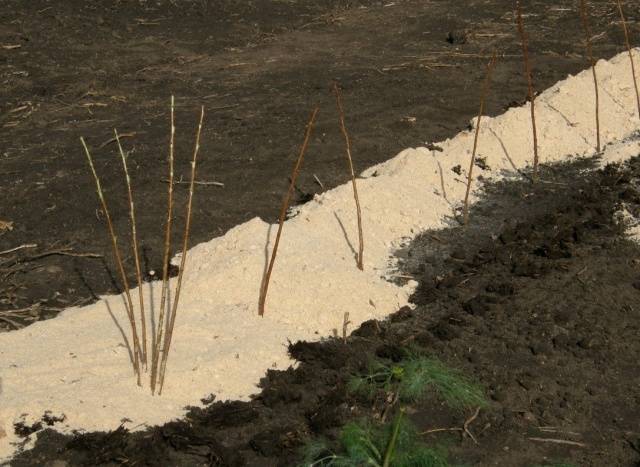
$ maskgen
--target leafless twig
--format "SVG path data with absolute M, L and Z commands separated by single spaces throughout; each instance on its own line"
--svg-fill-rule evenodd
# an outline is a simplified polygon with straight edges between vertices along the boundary
M 169 319 L 169 324 L 163 348 L 162 360 L 159 377 L 159 393 L 161 395 L 165 379 L 167 362 L 170 349 L 177 312 L 188 249 L 190 231 L 192 214 L 192 205 L 194 190 L 196 171 L 197 158 L 200 147 L 200 140 L 204 116 L 204 106 L 202 106 L 196 136 L 191 167 L 191 181 L 188 200 L 184 233 L 180 266 L 177 281 L 176 290 L 173 299 L 171 313 Z
M 146 321 L 142 283 L 142 275 L 140 263 L 140 258 L 138 246 L 135 211 L 130 178 L 125 154 L 120 141 L 120 136 L 114 128 L 114 133 L 119 153 L 121 157 L 127 188 L 127 193 L 130 209 L 130 219 L 132 234 L 132 246 L 138 285 L 138 292 L 140 309 L 142 349 L 143 353 L 142 360 L 146 371 L 148 364 L 147 333 L 146 326 Z
M 131 328 L 134 351 L 133 365 L 137 380 L 137 384 L 141 386 L 140 373 L 140 364 L 141 350 L 138 336 L 130 291 L 130 287 L 124 268 L 115 233 L 105 198 L 102 191 L 100 181 L 96 172 L 90 152 L 82 136 L 80 139 L 82 144 L 93 175 L 97 191 L 105 216 L 109 233 L 111 238 L 114 256 L 124 286 L 126 298 L 125 305 Z
M 160 361 L 160 354 L 163 340 L 164 322 L 167 306 L 167 298 L 169 285 L 168 278 L 168 271 L 170 256 L 171 232 L 171 227 L 173 210 L 174 164 L 175 119 L 175 100 L 172 94 L 170 108 L 170 133 L 169 156 L 169 168 L 168 191 L 167 214 L 165 230 L 162 282 L 161 297 L 157 327 L 155 333 L 155 346 L 152 356 L 152 367 L 150 383 L 152 395 L 155 393 L 156 386 L 158 379 L 158 365 Z
M 490 85 L 492 72 L 496 62 L 496 53 L 494 49 L 492 57 L 487 67 L 486 75 L 482 89 L 480 101 L 480 105 L 476 127 L 473 148 L 468 175 L 467 185 L 463 208 L 463 220 L 464 226 L 468 226 L 469 208 L 469 198 L 472 182 L 473 169 L 475 162 L 480 129 L 481 119 L 484 112 L 485 101 Z
M 24 244 L 7 250 L 1 251 L 0 250 L 0 255 L 2 255 L 10 253 L 24 249 L 33 248 L 35 248 L 39 245 L 35 244 Z
M 100 145 L 98 148 L 101 149 L 113 143 L 118 141 L 118 139 L 126 138 L 127 137 L 131 137 L 135 136 L 138 132 L 132 132 L 128 133 L 124 133 L 120 134 L 113 138 L 111 138 Z
M 323 191 L 325 188 L 325 187 L 316 174 L 313 174 L 313 177 L 314 179 L 318 184 L 321 188 Z
M 474 414 L 465 421 L 462 427 L 444 428 L 436 428 L 421 432 L 422 435 L 437 433 L 442 432 L 450 432 L 454 431 L 457 432 L 461 432 L 464 436 L 465 434 L 470 437 L 475 444 L 479 444 L 477 440 L 474 436 L 469 429 L 470 425 L 476 420 L 480 412 L 481 408 L 479 407 L 475 410 Z
M 587 9 L 586 0 L 580 0 L 580 14 L 585 35 L 585 42 L 588 58 L 591 66 L 595 92 L 595 109 L 596 131 L 596 150 L 599 154 L 601 150 L 600 125 L 599 114 L 599 92 L 597 76 L 591 38 L 591 30 L 589 22 L 589 17 Z
M 288 207 L 295 188 L 295 184 L 311 135 L 319 109 L 316 107 L 312 112 L 311 116 L 307 125 L 304 140 L 299 152 L 299 155 L 294 166 L 290 180 L 289 188 L 282 205 L 279 221 L 279 225 L 274 244 L 272 253 L 267 270 L 262 283 L 259 299 L 259 303 L 258 307 L 260 316 L 264 316 L 265 306 L 269 283 L 276 257 L 280 239 Z
M 629 34 L 627 24 L 622 6 L 621 0 L 617 0 L 617 4 L 624 32 L 625 42 L 629 55 L 632 74 L 633 82 L 635 90 L 639 119 L 640 117 L 640 93 L 638 88 L 632 51 L 630 43 Z
M 364 270 L 363 257 L 364 245 L 361 210 L 360 203 L 358 195 L 357 186 L 353 163 L 351 153 L 351 146 L 350 139 L 345 126 L 345 116 L 341 96 L 340 89 L 336 81 L 334 83 L 333 88 L 336 98 L 337 106 L 339 114 L 340 125 L 345 141 L 346 154 L 348 162 L 356 207 L 357 221 L 358 225 L 359 247 L 357 262 L 357 266 L 360 270 Z
M 537 183 L 538 173 L 538 167 L 539 163 L 538 148 L 537 132 L 535 116 L 535 93 L 533 83 L 531 67 L 529 59 L 527 36 L 524 29 L 524 22 L 522 16 L 522 11 L 520 1 L 516 0 L 516 11 L 518 30 L 520 35 L 526 76 L 528 85 L 528 96 L 530 101 L 530 105 L 532 126 L 534 153 L 533 173 L 532 178 L 533 183 Z
M 215 181 L 193 181 L 194 185 L 211 186 L 217 186 L 224 187 L 225 185 L 224 183 Z M 176 180 L 172 183 L 175 185 L 183 184 L 187 184 L 190 185 L 191 183 L 190 181 Z M 169 179 L 163 179 L 161 180 L 165 183 L 169 183 Z
M 579 447 L 585 447 L 588 446 L 584 443 L 575 441 L 559 439 L 532 437 L 527 438 L 531 441 L 540 442 L 569 445 Z
M 347 337 L 347 333 L 348 325 L 352 323 L 349 320 L 349 312 L 345 312 L 343 317 L 343 321 L 342 334 L 343 340 L 346 344 Z

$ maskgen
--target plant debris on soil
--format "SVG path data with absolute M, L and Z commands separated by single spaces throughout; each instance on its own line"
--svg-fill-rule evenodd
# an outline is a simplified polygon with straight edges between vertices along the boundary
M 399 253 L 403 275 L 414 276 L 420 284 L 413 297 L 415 309 L 405 307 L 383 321 L 367 321 L 348 337 L 290 344 L 289 352 L 300 364 L 284 371 L 269 370 L 261 385 L 261 392 L 250 401 L 209 402 L 204 408 L 191 408 L 185 419 L 134 433 L 121 428 L 109 433 L 89 433 L 66 436 L 49 429 L 40 433 L 35 447 L 12 460 L 14 466 L 49 465 L 215 465 L 286 466 L 301 465 L 305 446 L 321 440 L 340 454 L 343 426 L 362 419 L 377 425 L 382 417 L 393 420 L 398 409 L 385 390 L 363 396 L 348 389 L 354 377 L 368 375 L 373 361 L 394 366 L 411 351 L 436 360 L 481 386 L 489 403 L 479 409 L 453 409 L 438 392 L 428 389 L 421 398 L 404 403 L 407 418 L 421 435 L 421 442 L 445 454 L 449 465 L 533 466 L 537 465 L 640 466 L 640 393 L 640 369 L 638 365 L 640 320 L 640 246 L 625 233 L 630 219 L 640 219 L 640 158 L 600 168 L 596 158 L 542 167 L 538 185 L 517 177 L 485 185 L 483 198 L 472 208 L 470 226 L 465 230 L 453 220 L 451 229 L 424 233 Z
M 98 258 L 51 255 L 11 269 L 0 264 L 0 307 L 4 310 L 25 310 L 0 321 L 0 330 L 9 330 L 55 316 L 61 309 L 119 291 L 101 214 L 97 207 L 79 139 L 83 135 L 95 151 L 96 161 L 123 245 L 129 242 L 125 189 L 112 129 L 120 130 L 131 167 L 132 183 L 139 209 L 138 226 L 146 276 L 162 269 L 162 227 L 157 224 L 164 212 L 169 96 L 176 94 L 177 146 L 184 148 L 197 115 L 192 110 L 204 103 L 211 123 L 204 132 L 196 198 L 192 234 L 193 245 L 204 242 L 258 215 L 273 223 L 284 190 L 298 131 L 311 105 L 318 102 L 322 109 L 305 169 L 298 182 L 297 203 L 346 182 L 342 141 L 329 88 L 334 79 L 341 84 L 357 168 L 363 169 L 386 160 L 403 149 L 445 140 L 466 127 L 477 111 L 476 88 L 492 49 L 500 52 L 495 78 L 501 89 L 487 100 L 487 114 L 498 115 L 512 102 L 524 102 L 526 90 L 511 3 L 500 0 L 435 1 L 409 0 L 301 0 L 293 1 L 179 0 L 88 2 L 81 0 L 2 0 L 0 20 L 0 252 L 25 244 L 36 244 L 41 252 L 63 244 L 76 253 L 96 253 Z M 537 89 L 542 89 L 585 67 L 583 32 L 574 0 L 533 0 L 526 2 L 530 49 Z M 611 57 L 625 48 L 614 2 L 593 2 L 591 9 L 595 59 Z M 633 37 L 638 37 L 637 21 L 640 5 L 629 1 L 625 6 Z M 176 186 L 176 213 L 183 213 L 188 191 L 184 183 Z M 177 153 L 176 178 L 188 179 L 188 157 Z M 132 257 L 124 258 L 134 283 Z

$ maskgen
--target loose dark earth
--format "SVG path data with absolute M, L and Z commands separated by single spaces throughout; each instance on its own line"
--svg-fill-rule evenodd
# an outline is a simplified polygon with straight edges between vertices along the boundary
M 208 113 L 198 180 L 225 183 L 197 187 L 192 243 L 205 241 L 254 216 L 274 220 L 308 113 L 314 102 L 321 105 L 320 121 L 299 182 L 299 199 L 347 181 L 341 138 L 329 86 L 335 78 L 342 86 L 358 170 L 382 161 L 404 148 L 439 141 L 463 129 L 477 110 L 478 84 L 494 46 L 501 55 L 488 108 L 491 115 L 524 100 L 526 92 L 510 3 L 499 0 L 475 1 L 214 1 L 60 2 L 5 0 L 0 9 L 0 252 L 28 244 L 38 245 L 0 255 L 0 310 L 23 310 L 0 322 L 5 331 L 56 315 L 61 308 L 119 290 L 113 279 L 108 239 L 78 138 L 83 135 L 93 147 L 117 229 L 127 242 L 127 211 L 122 172 L 111 140 L 113 126 L 122 134 L 131 159 L 147 271 L 159 269 L 165 190 L 169 97 L 173 92 L 177 99 L 179 175 L 186 176 L 198 105 L 205 104 Z M 134 465 L 214 465 L 291 466 L 301 462 L 301 448 L 311 439 L 326 438 L 331 444 L 347 421 L 395 414 L 382 393 L 374 403 L 347 392 L 350 376 L 363 373 L 373 358 L 392 361 L 408 350 L 437 358 L 482 385 L 490 402 L 468 426 L 478 443 L 456 431 L 424 434 L 424 442 L 447 450 L 450 465 L 535 466 L 539 465 L 640 466 L 640 370 L 638 366 L 640 319 L 640 247 L 625 238 L 616 214 L 623 208 L 640 218 L 640 160 L 625 166 L 597 170 L 593 161 L 545 168 L 538 186 L 516 179 L 487 186 L 485 197 L 472 212 L 472 227 L 426 233 L 400 254 L 404 273 L 419 281 L 414 310 L 402 309 L 384 322 L 367 322 L 346 340 L 291 344 L 291 355 L 301 363 L 295 370 L 270 371 L 252 402 L 214 402 L 190 411 L 186 419 L 142 432 L 119 431 L 66 437 L 49 430 L 40 433 L 36 448 L 17 457 L 12 466 Z M 585 66 L 580 25 L 573 1 L 524 1 L 536 82 L 540 90 Z M 462 427 L 475 411 L 452 411 L 434 394 L 406 408 L 420 431 Z M 623 41 L 611 2 L 593 2 L 596 55 L 606 58 L 622 50 Z M 628 4 L 632 33 L 639 37 L 640 4 Z M 56 421 L 45 419 L 40 427 L 16 426 L 25 436 Z M 178 226 L 187 192 L 178 186 Z

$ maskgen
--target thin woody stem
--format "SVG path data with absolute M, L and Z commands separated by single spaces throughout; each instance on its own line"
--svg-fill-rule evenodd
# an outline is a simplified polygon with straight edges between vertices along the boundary
M 480 106 L 478 116 L 470 165 L 468 172 L 468 177 L 463 210 L 463 222 L 466 227 L 468 225 L 469 213 L 469 199 L 472 182 L 473 169 L 474 167 L 476 156 L 480 130 L 481 119 L 484 112 L 485 101 L 489 90 L 492 74 L 497 58 L 495 50 L 487 67 L 487 71 L 482 90 L 480 102 Z
M 140 347 L 133 310 L 133 306 L 129 290 L 129 283 L 125 273 L 123 264 L 111 218 L 102 190 L 100 181 L 95 169 L 90 152 L 82 136 L 80 139 L 86 155 L 96 186 L 97 193 L 103 209 L 112 243 L 113 252 L 125 291 L 126 298 L 125 307 L 130 324 L 132 333 L 133 352 L 133 366 L 137 379 L 137 384 L 141 386 L 140 371 L 140 356 L 141 352 Z
M 599 92 L 597 76 L 591 38 L 591 31 L 587 9 L 586 0 L 580 0 L 580 13 L 583 27 L 585 34 L 585 43 L 588 57 L 592 71 L 595 93 L 595 109 L 596 131 L 596 151 L 599 153 L 601 149 L 600 122 L 599 117 Z
M 191 224 L 192 212 L 192 203 L 194 191 L 197 157 L 200 147 L 200 140 L 204 117 L 204 106 L 202 106 L 191 165 L 191 179 L 187 209 L 180 267 L 177 282 L 175 294 L 173 301 L 169 324 L 164 344 L 159 380 L 159 394 L 161 394 L 163 389 L 165 379 L 167 362 L 169 354 L 177 312 L 188 249 L 188 242 Z
M 311 116 L 307 125 L 303 144 L 300 149 L 299 154 L 293 169 L 288 191 L 283 202 L 279 219 L 279 225 L 271 257 L 269 263 L 267 271 L 263 279 L 259 300 L 259 315 L 264 317 L 266 299 L 271 275 L 273 270 L 287 210 L 295 188 L 295 183 L 297 179 L 300 168 L 301 167 L 319 109 L 316 107 L 312 112 Z
M 535 93 L 533 83 L 531 67 L 529 59 L 527 36 L 524 29 L 524 24 L 520 2 L 521 1 L 517 0 L 516 5 L 517 22 L 519 34 L 521 38 L 521 42 L 526 75 L 528 87 L 528 95 L 530 102 L 531 119 L 532 123 L 533 143 L 534 156 L 533 173 L 532 180 L 534 184 L 537 181 L 539 160 L 537 131 L 535 115 Z
M 356 208 L 359 242 L 359 249 L 357 261 L 357 266 L 360 270 L 364 270 L 363 257 L 364 245 L 362 221 L 361 210 L 357 188 L 356 178 L 352 159 L 350 138 L 346 129 L 344 109 L 343 108 L 340 90 L 338 84 L 334 81 L 333 88 L 336 98 L 337 108 L 338 108 L 341 131 L 345 140 L 345 147 L 353 190 Z
M 114 129 L 115 137 L 122 162 L 126 180 L 129 205 L 130 205 L 130 217 L 132 233 L 132 246 L 135 263 L 138 286 L 139 303 L 140 309 L 142 349 L 143 350 L 142 361 L 146 370 L 148 363 L 147 336 L 145 311 L 143 294 L 141 269 L 137 235 L 135 211 L 131 185 L 130 177 L 127 165 L 125 153 L 124 153 L 117 130 Z
M 623 28 L 626 46 L 628 51 L 630 62 L 637 103 L 638 113 L 640 119 L 640 94 L 637 81 L 632 51 L 630 43 L 629 34 L 627 25 L 624 13 L 622 6 L 621 0 L 617 0 L 617 4 Z
M 173 211 L 174 163 L 175 118 L 174 113 L 175 102 L 173 94 L 171 97 L 170 114 L 171 125 L 170 132 L 169 161 L 168 196 L 167 215 L 165 229 L 165 235 L 163 261 L 162 288 L 157 328 L 155 334 L 155 346 L 152 359 L 152 369 L 150 382 L 152 394 L 155 393 L 156 385 L 158 378 L 158 365 L 160 361 L 160 355 L 163 339 L 165 323 L 164 323 L 166 311 L 168 307 L 167 301 L 169 285 L 168 276 L 168 269 L 170 258 L 171 228 Z

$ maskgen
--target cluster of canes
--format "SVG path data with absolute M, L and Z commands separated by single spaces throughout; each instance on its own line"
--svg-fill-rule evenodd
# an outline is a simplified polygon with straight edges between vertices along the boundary
M 97 192 L 105 218 L 119 275 L 124 288 L 126 313 L 132 335 L 131 358 L 138 386 L 142 386 L 142 374 L 148 373 L 151 394 L 162 394 L 178 308 L 189 243 L 196 169 L 205 110 L 201 106 L 191 163 L 191 174 L 179 270 L 174 293 L 170 293 L 169 271 L 173 209 L 174 165 L 175 123 L 174 115 L 175 101 L 171 95 L 170 120 L 168 198 L 164 237 L 162 288 L 157 323 L 148 331 L 142 287 L 143 283 L 136 227 L 135 209 L 126 153 L 121 146 L 119 133 L 114 129 L 115 137 L 126 180 L 133 254 L 138 285 L 139 308 L 137 317 L 130 291 L 130 286 L 124 266 L 118 240 L 90 150 L 83 137 L 81 142 L 95 182 Z M 280 213 L 278 229 L 268 265 L 261 284 L 258 305 L 258 315 L 264 316 L 270 279 L 272 274 L 287 212 L 295 189 L 296 183 L 320 108 L 314 107 L 305 129 L 304 139 L 294 165 L 288 190 L 284 198 Z M 529 56 L 529 48 L 520 1 L 516 0 L 515 19 L 521 43 L 531 116 L 533 147 L 532 184 L 537 182 L 539 174 L 538 136 L 536 126 L 535 101 L 536 95 Z M 359 248 L 355 264 L 359 270 L 364 270 L 364 240 L 361 209 L 349 135 L 346 128 L 345 117 L 340 88 L 337 83 L 333 83 L 332 89 L 336 99 L 340 127 L 345 143 L 345 152 L 354 195 L 358 228 Z M 488 64 L 480 95 L 480 102 L 463 206 L 463 225 L 467 227 L 469 220 L 469 202 L 481 124 L 492 76 L 499 54 L 494 51 Z M 601 152 L 598 82 L 591 39 L 592 35 L 589 19 L 587 0 L 580 0 L 579 13 L 584 31 L 586 54 L 592 70 L 595 92 L 595 115 L 596 151 Z M 614 0 L 619 13 L 629 56 L 638 109 L 640 118 L 640 98 L 629 34 L 621 0 Z

